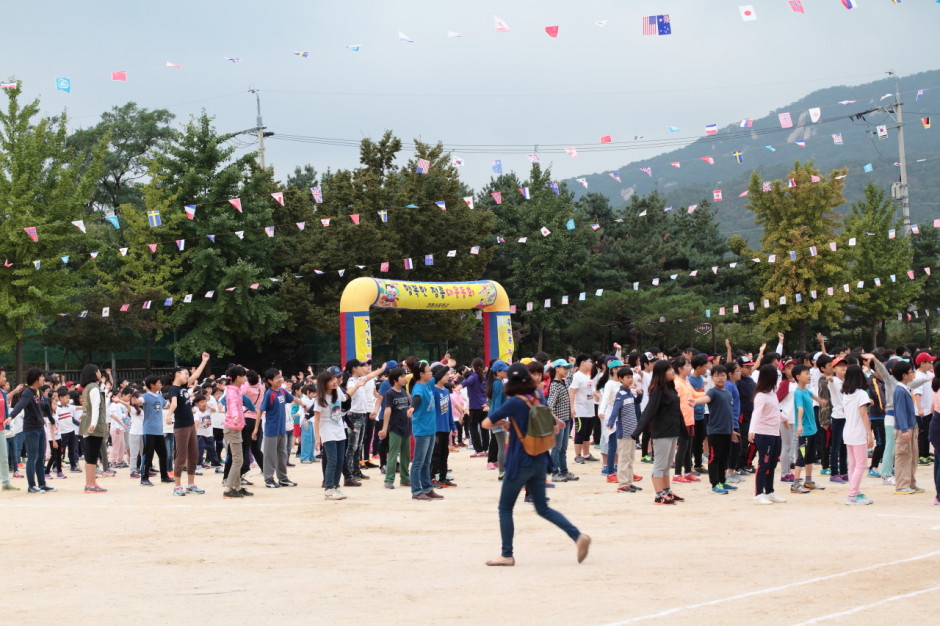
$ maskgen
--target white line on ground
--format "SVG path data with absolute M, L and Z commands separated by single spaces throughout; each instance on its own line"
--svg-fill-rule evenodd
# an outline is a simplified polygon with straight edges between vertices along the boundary
M 888 517 L 908 519 L 913 519 L 936 520 L 938 516 L 913 516 L 909 515 L 887 514 L 879 514 L 878 516 L 884 517 Z
M 818 623 L 827 620 L 852 615 L 869 609 L 896 601 L 940 590 L 940 585 L 931 588 L 893 596 L 878 601 L 873 603 L 861 606 L 848 610 L 814 618 L 795 625 L 796 626 L 805 626 Z
M 626 620 L 611 623 L 604 626 L 618 626 L 670 616 L 680 612 L 693 610 L 704 607 L 713 606 L 748 598 L 783 591 L 797 587 L 887 567 L 940 556 L 940 551 L 934 551 L 917 556 L 881 563 L 846 571 L 808 579 L 774 587 L 766 588 L 726 597 L 677 607 L 656 613 L 630 618 Z

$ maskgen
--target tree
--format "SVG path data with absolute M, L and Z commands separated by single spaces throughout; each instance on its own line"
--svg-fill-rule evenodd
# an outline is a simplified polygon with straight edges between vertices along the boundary
M 932 272 L 922 280 L 914 303 L 919 310 L 918 317 L 920 317 L 920 312 L 924 312 L 923 319 L 925 334 L 925 346 L 933 346 L 933 315 L 938 313 L 937 308 L 940 304 L 940 281 L 936 273 Z M 940 232 L 935 228 L 925 228 L 912 237 L 913 257 L 913 269 L 918 275 L 928 267 L 934 269 L 940 254 Z
M 93 147 L 103 142 L 107 143 L 107 150 L 104 160 L 104 169 L 99 180 L 92 202 L 99 209 L 111 214 L 122 204 L 131 204 L 140 209 L 144 207 L 143 185 L 148 173 L 148 165 L 158 149 L 172 138 L 173 132 L 170 124 L 174 117 L 170 111 L 163 109 L 150 110 L 138 107 L 135 102 L 129 102 L 102 114 L 100 122 L 91 128 L 77 130 L 68 139 L 69 146 L 81 153 L 91 154 Z
M 39 99 L 22 106 L 19 101 L 21 87 L 5 90 L 8 101 L 6 111 L 0 111 L 0 203 L 4 208 L 0 221 L 0 253 L 12 267 L 4 268 L 0 284 L 0 336 L 4 342 L 15 342 L 17 378 L 23 380 L 23 343 L 27 332 L 43 330 L 49 317 L 72 309 L 71 300 L 75 293 L 72 270 L 59 259 L 80 234 L 69 222 L 83 218 L 83 210 L 93 196 L 96 182 L 101 173 L 105 147 L 103 143 L 94 146 L 87 156 L 67 145 L 67 120 L 64 114 L 55 120 L 39 116 Z M 38 241 L 34 242 L 23 230 L 36 227 Z
M 799 349 L 806 350 L 807 321 L 815 320 L 823 324 L 836 325 L 843 319 L 842 307 L 849 297 L 839 286 L 845 274 L 846 256 L 843 245 L 831 252 L 828 242 L 841 242 L 843 238 L 835 233 L 842 219 L 834 209 L 844 203 L 842 192 L 844 185 L 840 177 L 845 175 L 845 170 L 834 171 L 822 179 L 812 162 L 804 164 L 797 161 L 787 177 L 796 186 L 790 186 L 778 180 L 772 182 L 769 191 L 765 191 L 757 172 L 752 173 L 748 191 L 747 209 L 754 213 L 757 225 L 763 227 L 760 253 L 744 247 L 733 251 L 747 257 L 761 257 L 761 262 L 754 264 L 753 271 L 762 297 L 773 306 L 757 308 L 757 318 L 765 329 L 778 331 L 797 330 Z M 810 250 L 813 245 L 819 254 L 813 256 Z M 791 260 L 791 250 L 796 254 L 796 260 Z M 779 305 L 780 298 L 785 298 L 785 305 Z M 832 296 L 825 290 L 833 286 Z
M 861 244 L 850 248 L 850 260 L 853 275 L 871 287 L 863 292 L 855 292 L 846 310 L 853 316 L 867 322 L 871 332 L 871 347 L 877 347 L 879 330 L 885 327 L 885 320 L 906 307 L 921 291 L 925 279 L 914 281 L 906 279 L 905 274 L 912 266 L 914 256 L 910 236 L 902 233 L 902 221 L 898 218 L 895 205 L 882 188 L 869 181 L 864 190 L 864 199 L 852 203 L 851 212 L 845 219 L 845 237 L 854 239 Z M 890 240 L 887 232 L 892 228 L 901 235 Z M 880 287 L 874 284 L 875 279 L 881 283 Z M 890 276 L 897 276 L 899 280 L 891 280 Z

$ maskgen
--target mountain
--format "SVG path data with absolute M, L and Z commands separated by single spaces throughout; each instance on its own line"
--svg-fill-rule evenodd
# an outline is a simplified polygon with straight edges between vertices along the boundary
M 738 232 L 753 242 L 760 233 L 739 194 L 746 189 L 752 170 L 766 180 L 783 179 L 796 160 L 813 161 L 822 173 L 845 167 L 849 168 L 845 191 L 847 203 L 841 211 L 847 212 L 849 203 L 862 197 L 862 190 L 869 178 L 888 189 L 899 177 L 896 121 L 884 111 L 866 114 L 863 120 L 851 116 L 894 102 L 894 98 L 880 99 L 896 89 L 893 77 L 853 87 L 837 86 L 815 91 L 760 118 L 754 118 L 752 127 L 742 128 L 739 121 L 719 129 L 717 134 L 700 137 L 688 145 L 646 160 L 633 162 L 614 170 L 623 181 L 619 184 L 608 171 L 575 177 L 587 179 L 588 190 L 571 178 L 566 182 L 577 198 L 590 191 L 608 196 L 615 206 L 624 206 L 634 194 L 646 195 L 657 189 L 666 199 L 666 205 L 685 206 L 712 199 L 713 189 L 722 189 L 724 201 L 716 203 L 722 234 Z M 900 78 L 912 223 L 932 223 L 938 213 L 940 190 L 940 69 Z M 790 113 L 794 127 L 782 130 L 777 114 Z M 883 124 L 888 126 L 888 139 L 878 140 L 875 127 Z M 821 118 L 813 124 L 808 109 L 821 107 Z M 927 116 L 934 118 L 932 129 L 924 129 L 921 118 Z M 842 134 L 843 145 L 835 145 L 832 134 Z M 659 145 L 682 142 L 667 138 L 658 141 Z M 917 101 L 914 96 L 919 89 L 929 90 Z M 862 168 L 871 162 L 874 171 L 866 174 Z M 731 155 L 741 151 L 742 165 Z M 702 157 L 714 158 L 714 165 L 707 164 Z M 856 100 L 853 104 L 841 105 L 839 101 Z M 798 147 L 796 140 L 805 141 L 806 147 Z M 640 168 L 651 168 L 651 176 Z M 680 169 L 669 165 L 679 161 Z

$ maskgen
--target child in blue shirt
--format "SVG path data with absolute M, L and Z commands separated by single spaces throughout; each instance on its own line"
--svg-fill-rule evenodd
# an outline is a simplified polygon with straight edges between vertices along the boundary
M 810 367 L 800 364 L 794 366 L 791 373 L 797 383 L 798 387 L 794 394 L 794 414 L 796 433 L 798 437 L 797 456 L 794 472 L 794 480 L 791 486 L 791 493 L 807 493 L 814 489 L 823 489 L 814 483 L 812 476 L 813 462 L 818 454 L 817 445 L 815 413 L 813 407 L 813 394 L 807 387 L 810 381 Z M 805 467 L 805 481 L 801 481 L 801 476 Z
M 633 370 L 629 367 L 625 366 L 618 369 L 615 375 L 622 386 L 617 392 L 607 422 L 607 428 L 616 427 L 618 492 L 625 493 L 633 493 L 643 489 L 633 484 L 634 480 L 633 467 L 636 443 L 630 436 L 636 428 L 639 414 L 640 398 L 633 393 Z

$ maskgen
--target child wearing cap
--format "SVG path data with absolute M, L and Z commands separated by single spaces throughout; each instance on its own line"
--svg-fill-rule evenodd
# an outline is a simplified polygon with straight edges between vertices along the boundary
M 558 359 L 552 363 L 553 378 L 550 383 L 547 404 L 557 419 L 565 425 L 556 434 L 556 441 L 551 453 L 552 465 L 555 470 L 551 480 L 556 483 L 560 482 L 575 481 L 580 478 L 570 472 L 567 463 L 567 454 L 568 444 L 571 427 L 571 413 L 570 398 L 566 380 L 571 367 L 570 363 L 563 359 Z
M 620 360 L 615 359 L 609 362 L 605 371 L 597 383 L 600 390 L 600 399 L 598 405 L 598 416 L 602 425 L 601 432 L 601 445 L 603 467 L 601 473 L 607 476 L 607 483 L 619 482 L 615 470 L 615 461 L 617 446 L 617 438 L 610 436 L 613 430 L 613 426 L 608 427 L 606 418 L 622 385 L 617 378 L 617 370 L 624 365 Z
M 639 398 L 634 394 L 633 385 L 633 370 L 621 365 L 616 368 L 614 376 L 620 386 L 616 393 L 605 426 L 609 428 L 614 428 L 616 436 L 617 468 L 616 478 L 618 483 L 617 491 L 623 493 L 633 493 L 643 489 L 632 484 L 637 478 L 633 473 L 633 467 L 636 445 L 635 441 L 631 436 L 636 427 L 639 413 Z
M 918 430 L 918 464 L 923 465 L 930 465 L 928 433 L 932 415 L 932 399 L 933 393 L 931 384 L 934 377 L 933 368 L 936 358 L 925 352 L 919 352 L 915 358 L 915 381 L 921 383 L 917 388 L 911 388 L 915 403 L 915 408 Z
M 436 429 L 434 447 L 431 464 L 431 482 L 434 488 L 449 487 L 456 487 L 457 485 L 447 478 L 449 453 L 449 444 L 451 434 L 456 432 L 456 425 L 453 418 L 450 401 L 450 392 L 444 386 L 450 371 L 449 367 L 441 364 L 432 369 L 434 384 L 432 391 L 434 399 Z
M 485 410 L 492 412 L 499 408 L 505 400 L 505 396 L 503 392 L 504 384 L 509 365 L 500 359 L 493 363 L 487 376 L 487 391 L 488 403 Z M 504 472 L 506 433 L 499 427 L 492 429 L 489 446 L 487 469 L 498 469 L 499 478 L 502 479 Z

